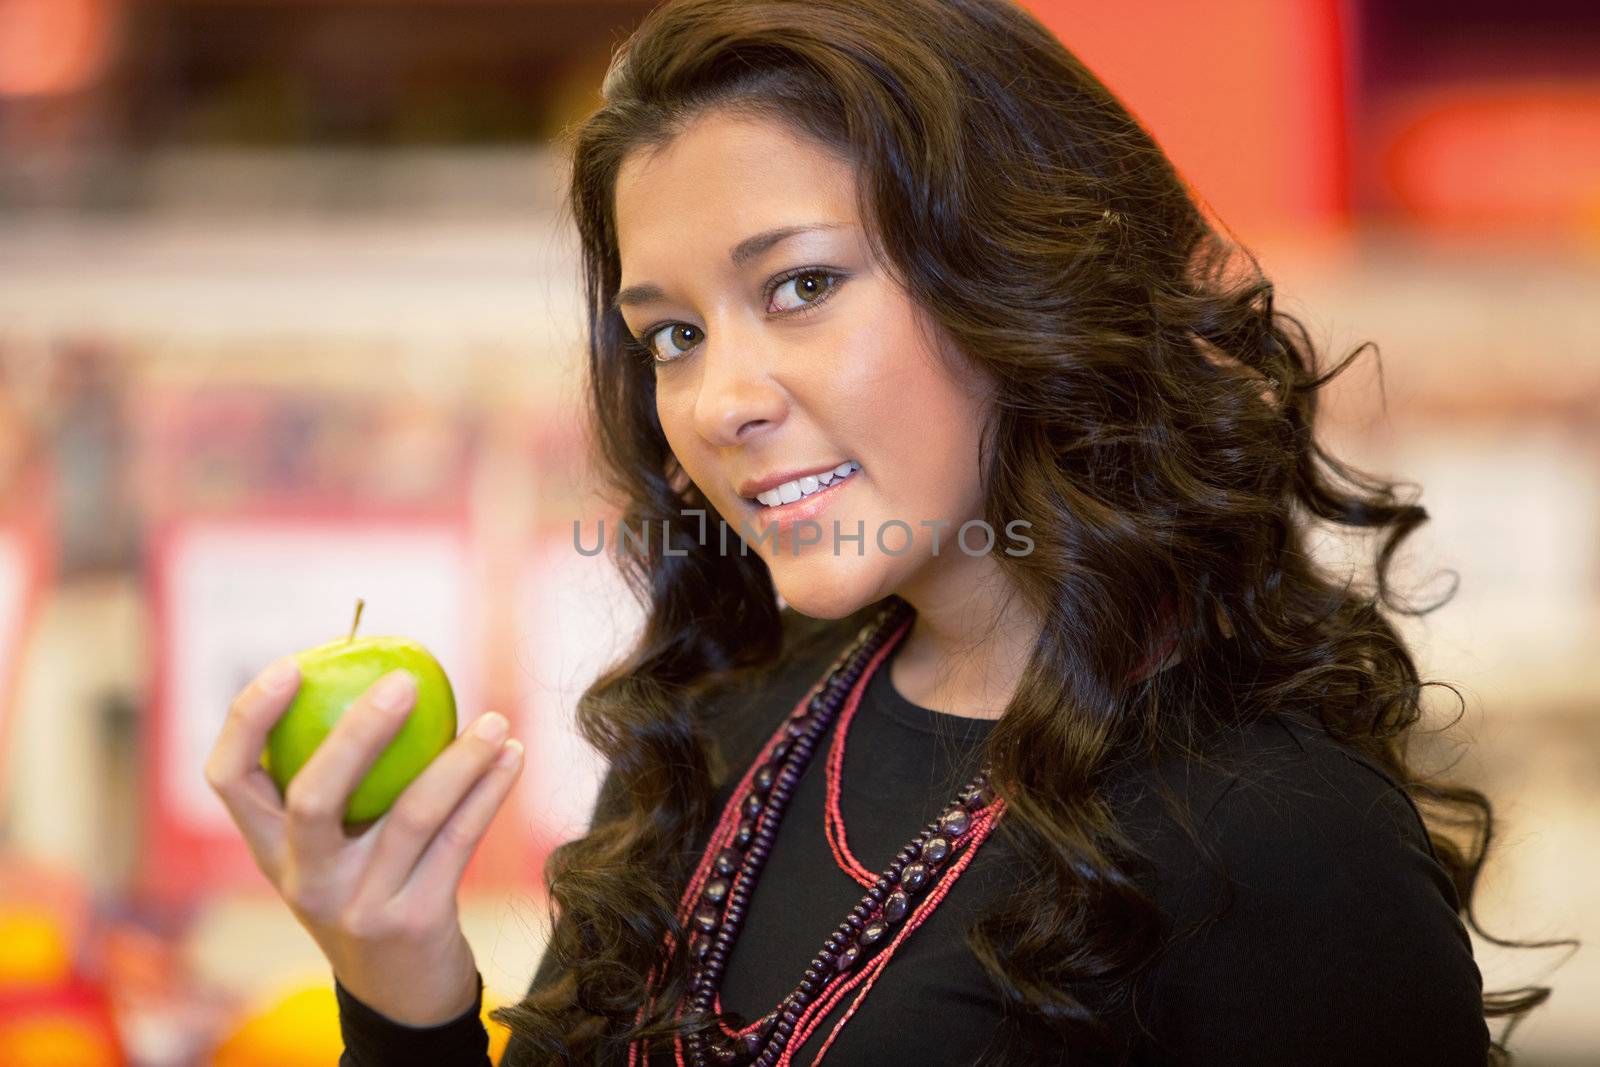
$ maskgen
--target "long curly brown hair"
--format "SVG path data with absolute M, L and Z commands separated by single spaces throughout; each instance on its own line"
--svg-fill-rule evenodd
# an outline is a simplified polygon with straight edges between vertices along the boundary
M 968 943 L 1022 1018 L 1076 1048 L 1116 1047 L 1107 1019 L 1161 945 L 1161 918 L 1123 862 L 1130 847 L 1101 791 L 1107 769 L 1140 751 L 1201 752 L 1210 733 L 1276 714 L 1299 715 L 1389 771 L 1427 817 L 1430 837 L 1472 927 L 1495 944 L 1530 946 L 1484 934 L 1471 907 L 1495 822 L 1483 793 L 1416 773 L 1405 754 L 1424 686 L 1416 664 L 1383 609 L 1409 614 L 1387 582 L 1391 557 L 1428 514 L 1385 482 L 1340 463 L 1312 435 L 1319 392 L 1367 346 L 1324 372 L 1304 326 L 1280 309 L 1255 257 L 1209 225 L 1163 151 L 1106 87 L 1033 16 L 1002 0 L 676 0 L 654 10 L 620 49 L 604 82 L 602 106 L 570 132 L 570 208 L 580 235 L 587 305 L 591 435 L 626 527 L 673 530 L 673 543 L 622 543 L 619 562 L 648 611 L 638 644 L 581 697 L 579 729 L 612 766 L 621 792 L 603 804 L 590 831 L 553 852 L 544 873 L 556 920 L 548 948 L 561 979 L 494 1013 L 547 1062 L 596 1062 L 631 1040 L 713 1029 L 709 1017 L 670 1018 L 688 977 L 676 907 L 719 786 L 716 758 L 697 721 L 711 692 L 769 669 L 788 649 L 784 620 L 765 561 L 691 537 L 684 511 L 717 512 L 677 465 L 656 415 L 654 372 L 610 302 L 621 281 L 612 195 L 627 155 L 661 145 L 712 108 L 780 121 L 851 160 L 874 249 L 917 303 L 998 383 L 984 463 L 990 526 L 1027 519 L 1034 551 L 996 557 L 1044 623 L 1022 682 L 985 742 L 994 785 L 1009 807 L 1001 826 L 1037 874 L 968 932 Z M 1370 588 L 1331 575 L 1313 561 L 1306 536 L 1316 522 L 1380 533 Z M 1503 1042 L 1522 1015 L 1548 998 L 1548 986 L 1484 994 L 1484 1016 L 1511 1016 L 1493 1056 L 1509 1063 Z M 1178 661 L 1140 683 L 1131 680 L 1174 621 Z M 650 970 L 665 984 L 654 1010 L 635 1026 Z

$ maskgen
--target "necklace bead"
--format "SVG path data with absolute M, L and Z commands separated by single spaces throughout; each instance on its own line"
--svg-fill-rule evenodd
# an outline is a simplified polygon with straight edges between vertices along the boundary
M 924 863 L 910 863 L 901 873 L 901 885 L 907 892 L 914 892 L 920 889 L 926 881 L 928 876 L 928 867 Z

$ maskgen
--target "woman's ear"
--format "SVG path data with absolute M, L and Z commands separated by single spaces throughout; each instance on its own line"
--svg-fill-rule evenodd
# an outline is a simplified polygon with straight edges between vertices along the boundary
M 1227 614 L 1220 602 L 1214 602 L 1215 615 L 1220 629 L 1226 638 L 1232 640 L 1235 636 L 1235 632 L 1229 621 Z
M 692 485 L 692 481 L 674 455 L 669 455 L 666 467 L 666 477 L 670 486 L 679 497 L 685 496 Z

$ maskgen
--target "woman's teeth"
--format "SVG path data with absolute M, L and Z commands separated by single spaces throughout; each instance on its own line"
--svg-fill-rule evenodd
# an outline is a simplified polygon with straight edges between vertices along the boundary
M 842 480 L 861 469 L 859 464 L 852 461 L 846 461 L 831 471 L 790 481 L 757 495 L 756 499 L 762 504 L 769 507 L 790 503 L 810 495 L 835 482 Z

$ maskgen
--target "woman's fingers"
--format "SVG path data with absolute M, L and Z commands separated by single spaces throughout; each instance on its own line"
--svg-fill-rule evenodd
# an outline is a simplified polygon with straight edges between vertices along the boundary
M 342 820 L 352 793 L 407 719 L 417 693 L 415 677 L 403 669 L 387 673 L 357 698 L 290 781 L 285 793 L 286 833 L 290 846 L 303 863 L 336 856 L 347 841 Z
M 411 783 L 384 816 L 376 832 L 377 838 L 360 892 L 386 901 L 400 890 L 430 843 L 444 833 L 448 821 L 499 755 L 509 727 L 505 717 L 492 711 L 480 717 Z M 459 827 L 448 832 L 454 838 L 461 831 Z M 475 839 L 465 842 L 469 854 Z
M 490 768 L 478 781 L 425 850 L 402 892 L 437 907 L 453 900 L 466 867 L 491 822 L 509 794 L 523 764 L 523 745 L 513 738 L 505 743 Z
M 224 726 L 206 761 L 204 772 L 208 784 L 220 797 L 267 874 L 281 844 L 283 808 L 275 786 L 259 764 L 268 733 L 291 702 L 300 680 L 298 666 L 292 658 L 284 658 L 271 664 L 236 696 L 229 708 Z

